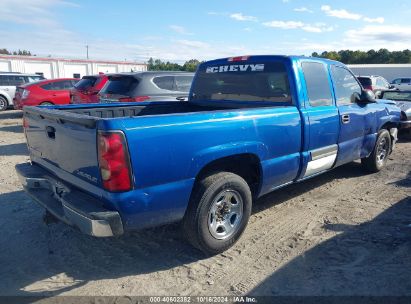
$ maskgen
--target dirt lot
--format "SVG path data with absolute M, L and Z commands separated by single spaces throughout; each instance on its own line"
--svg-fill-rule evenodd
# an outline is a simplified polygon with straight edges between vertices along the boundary
M 324 175 L 296 185 L 290 186 L 259 199 L 255 204 L 249 225 L 240 242 L 226 253 L 208 259 L 187 244 L 182 237 L 178 225 L 157 228 L 116 238 L 97 239 L 83 235 L 60 223 L 47 225 L 42 221 L 43 210 L 23 192 L 14 170 L 14 164 L 29 160 L 21 126 L 21 113 L 17 111 L 0 112 L 0 230 L 0 295 L 237 295 L 241 294 L 264 295 L 411 295 L 411 142 L 401 142 L 391 157 L 386 169 L 377 174 L 365 175 L 358 163 L 349 164 Z

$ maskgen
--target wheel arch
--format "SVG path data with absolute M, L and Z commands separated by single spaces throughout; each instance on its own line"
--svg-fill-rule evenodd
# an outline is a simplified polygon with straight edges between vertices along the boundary
M 248 184 L 253 195 L 253 198 L 257 196 L 261 188 L 262 180 L 262 171 L 260 158 L 256 154 L 250 153 L 241 153 L 227 156 L 212 160 L 206 164 L 200 169 L 195 178 L 195 184 L 201 180 L 209 175 L 219 172 L 230 172 L 238 175 L 244 179 Z

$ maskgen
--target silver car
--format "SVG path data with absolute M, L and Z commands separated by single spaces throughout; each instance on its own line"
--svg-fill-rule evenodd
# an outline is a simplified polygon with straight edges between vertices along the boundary
M 406 78 L 400 78 L 394 79 L 391 83 L 394 87 L 400 90 L 411 90 L 411 78 L 404 77 Z
M 382 92 L 381 97 L 383 99 L 391 100 L 395 101 L 397 105 L 401 110 L 401 114 L 400 131 L 404 131 L 410 133 L 411 133 L 411 90 L 407 91 L 388 91 Z
M 16 87 L 24 84 L 46 79 L 42 76 L 37 74 L 27 74 L 8 72 L 0 72 L 0 111 L 3 111 L 14 104 L 13 102 L 14 96 L 15 98 Z
M 194 75 L 194 73 L 184 72 L 162 72 L 151 72 L 126 73 L 112 74 L 108 76 L 109 79 L 99 93 L 99 98 L 101 103 L 118 102 L 160 101 L 174 101 L 183 100 L 188 97 L 189 92 Z

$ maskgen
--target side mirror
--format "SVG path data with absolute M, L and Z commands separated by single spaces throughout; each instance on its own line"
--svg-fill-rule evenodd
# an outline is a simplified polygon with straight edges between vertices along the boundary
M 363 90 L 361 94 L 360 94 L 356 92 L 353 95 L 354 101 L 359 104 L 375 103 L 376 102 L 376 98 L 373 92 L 369 90 Z

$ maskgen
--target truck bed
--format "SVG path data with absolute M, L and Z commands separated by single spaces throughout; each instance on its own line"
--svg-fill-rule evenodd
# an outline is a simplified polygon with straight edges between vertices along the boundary
M 242 105 L 226 103 L 216 106 L 214 102 L 212 105 L 206 103 L 202 104 L 198 104 L 187 102 L 154 102 L 152 103 L 147 103 L 143 105 L 117 105 L 109 106 L 105 105 L 99 106 L 72 109 L 68 108 L 60 108 L 65 111 L 82 115 L 86 115 L 98 118 L 110 118 L 129 117 L 138 116 L 161 115 L 169 114 L 188 113 L 209 111 L 234 109 L 248 107 L 242 103 Z

